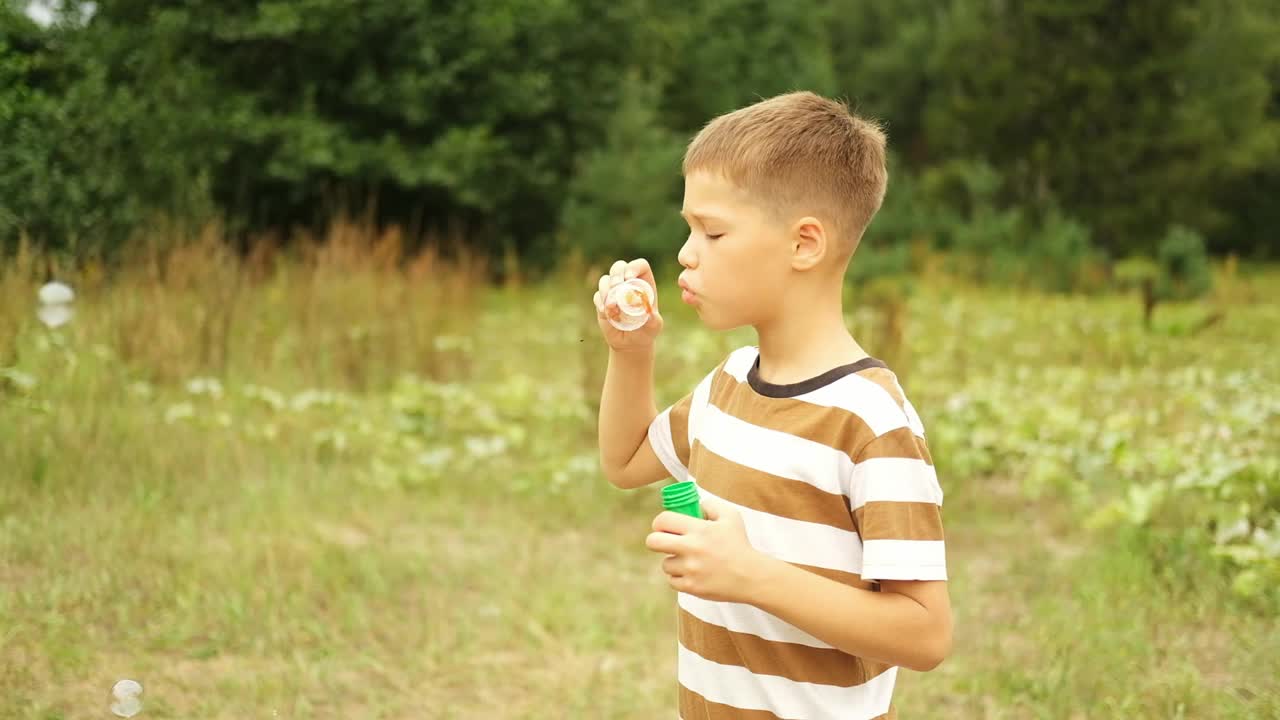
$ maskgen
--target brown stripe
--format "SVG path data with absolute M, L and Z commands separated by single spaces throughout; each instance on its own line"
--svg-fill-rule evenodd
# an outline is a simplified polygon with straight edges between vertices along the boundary
M 854 518 L 859 534 L 864 541 L 881 539 L 938 541 L 944 539 L 940 507 L 933 503 L 915 502 L 875 501 L 866 503 L 855 511 Z
M 788 563 L 794 566 L 842 584 L 867 590 L 873 589 L 874 583 L 863 581 L 859 574 L 838 570 L 814 566 L 798 563 Z
M 679 640 L 684 647 L 706 659 L 720 664 L 743 667 L 758 675 L 779 676 L 793 681 L 843 687 L 851 687 L 863 684 L 889 669 L 891 665 L 864 660 L 832 648 L 817 648 L 799 644 L 768 640 L 751 634 L 735 632 L 701 620 L 681 609 L 679 613 Z
M 806 401 L 787 398 L 767 398 L 756 395 L 747 383 L 739 381 L 728 372 L 723 372 L 720 377 L 725 380 L 712 386 L 711 403 L 725 413 L 757 426 L 789 434 L 845 452 L 851 457 L 866 444 L 875 438 L 875 434 L 860 416 L 843 408 L 817 405 Z
M 906 410 L 906 400 L 896 375 L 890 370 L 882 368 L 871 368 L 859 374 L 885 389 L 894 399 L 905 414 Z M 893 432 L 905 431 L 912 434 L 916 441 L 918 456 L 925 460 L 930 466 L 934 464 L 925 438 L 916 435 L 906 427 Z
M 688 437 L 688 423 L 690 410 L 692 402 L 692 393 L 683 398 L 673 405 L 669 416 L 672 441 L 677 456 L 687 468 L 690 461 L 690 447 Z
M 894 399 L 905 414 L 906 410 L 906 400 L 896 375 L 890 370 L 882 368 L 871 368 L 858 374 L 860 374 L 885 389 Z M 912 434 L 918 446 L 919 456 L 929 464 L 934 465 L 925 438 Z M 908 428 L 900 429 L 912 432 Z
M 697 384 L 694 389 L 671 407 L 670 422 L 673 443 L 677 456 L 687 468 L 690 462 L 691 450 L 688 435 L 688 427 L 690 411 L 692 406 L 693 397 Z M 712 390 L 727 374 L 722 372 L 727 358 L 708 375 L 699 380 L 698 386 L 708 377 L 712 377 Z
M 871 367 L 857 374 L 875 383 L 887 392 L 895 401 L 905 414 L 906 410 L 905 397 L 895 374 L 887 368 Z
M 691 690 L 681 685 L 679 691 L 679 711 L 681 720 L 783 720 L 771 712 L 758 710 L 746 710 L 710 701 Z
M 781 477 L 738 463 L 718 455 L 699 443 L 695 443 L 699 448 L 690 471 L 702 487 L 717 496 L 744 507 L 795 520 L 824 524 L 848 531 L 854 530 L 849 499 L 845 495 L 826 492 L 805 482 Z
M 917 444 L 923 460 L 932 467 L 934 464 L 926 439 L 921 437 L 917 437 Z
M 907 426 L 886 432 L 864 445 L 854 460 L 860 462 L 875 458 L 890 458 L 923 459 L 927 464 L 932 465 L 932 459 L 923 438 L 916 436 Z

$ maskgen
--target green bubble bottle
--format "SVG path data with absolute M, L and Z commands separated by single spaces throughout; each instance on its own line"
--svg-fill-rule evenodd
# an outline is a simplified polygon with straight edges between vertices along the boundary
M 662 489 L 662 502 L 665 509 L 684 514 L 700 519 L 704 519 L 700 505 L 697 487 L 693 480 L 671 484 Z

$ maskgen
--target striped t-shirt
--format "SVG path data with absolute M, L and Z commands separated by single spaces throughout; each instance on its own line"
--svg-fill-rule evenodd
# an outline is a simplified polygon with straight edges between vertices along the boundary
M 701 493 L 730 505 L 741 513 L 750 542 L 759 551 L 825 577 L 860 588 L 878 590 L 879 580 L 946 580 L 941 510 L 942 494 L 926 444 L 922 424 L 893 373 L 879 360 L 868 358 L 799 383 L 778 386 L 759 379 L 757 347 L 736 350 L 691 393 L 658 415 L 647 431 L 654 451 L 675 480 L 695 480 Z M 678 592 L 678 668 L 680 717 L 684 720 L 868 720 L 895 717 L 891 702 L 897 667 L 850 655 L 749 604 L 710 601 Z

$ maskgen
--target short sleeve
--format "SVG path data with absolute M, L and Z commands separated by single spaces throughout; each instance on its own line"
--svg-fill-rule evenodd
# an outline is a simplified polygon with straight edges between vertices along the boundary
M 703 378 L 691 393 L 657 415 L 648 428 L 650 444 L 658 458 L 676 481 L 689 480 L 689 465 L 700 416 L 704 408 L 708 405 L 713 382 L 723 367 L 723 363 Z
M 909 427 L 900 427 L 884 433 L 865 444 L 855 456 L 850 485 L 850 503 L 855 525 L 862 542 L 862 578 L 869 581 L 888 580 L 947 580 L 945 550 L 941 516 L 942 492 L 924 438 L 914 434 Z
M 650 444 L 655 454 L 674 479 L 678 481 L 688 480 L 688 467 L 690 456 L 689 420 L 694 394 L 690 393 L 658 414 L 651 423 L 648 429 Z

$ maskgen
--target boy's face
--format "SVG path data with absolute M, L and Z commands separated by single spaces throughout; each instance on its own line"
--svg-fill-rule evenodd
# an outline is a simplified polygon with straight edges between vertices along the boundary
M 679 252 L 678 260 L 685 269 L 680 276 L 682 299 L 696 307 L 702 321 L 713 330 L 724 330 L 766 322 L 778 311 L 780 298 L 791 272 L 791 259 L 786 226 L 751 198 L 749 194 L 720 175 L 698 171 L 686 177 L 682 215 L 690 227 L 690 234 Z

